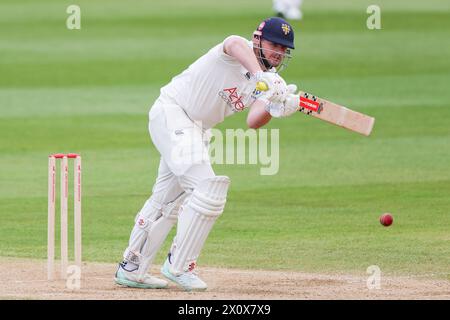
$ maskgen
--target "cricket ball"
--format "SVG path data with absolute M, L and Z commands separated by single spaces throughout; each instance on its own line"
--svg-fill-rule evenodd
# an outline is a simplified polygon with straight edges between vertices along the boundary
M 380 218 L 380 223 L 384 226 L 390 226 L 393 222 L 393 216 L 389 213 L 384 213 Z

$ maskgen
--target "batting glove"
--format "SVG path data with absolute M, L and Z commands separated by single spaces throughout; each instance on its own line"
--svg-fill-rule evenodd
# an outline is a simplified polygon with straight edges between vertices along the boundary
M 285 117 L 287 117 L 293 114 L 297 111 L 299 110 L 299 104 L 300 100 L 298 95 L 290 94 L 289 93 L 284 101 L 285 102 L 273 102 L 269 101 L 266 105 L 266 111 L 269 112 L 272 117 L 280 118 Z
M 273 102 L 283 102 L 289 92 L 288 87 L 284 79 L 276 73 L 272 72 L 264 72 L 262 76 L 260 81 L 265 83 L 268 89 L 265 94 L 267 99 Z
M 293 84 L 289 84 L 288 86 L 287 84 L 287 89 L 289 94 L 295 94 L 297 91 L 297 85 Z

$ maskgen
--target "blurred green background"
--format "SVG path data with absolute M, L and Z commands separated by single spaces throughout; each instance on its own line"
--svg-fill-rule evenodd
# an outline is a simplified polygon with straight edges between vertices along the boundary
M 200 265 L 261 269 L 283 269 L 320 272 L 365 273 L 368 265 L 378 265 L 384 273 L 407 275 L 434 275 L 448 278 L 450 262 L 450 40 L 450 3 L 446 1 L 376 1 L 381 8 L 382 30 L 369 30 L 366 26 L 368 1 L 306 1 L 303 6 L 303 21 L 291 21 L 296 34 L 294 57 L 282 75 L 289 82 L 297 83 L 301 89 L 376 117 L 374 133 L 368 138 L 302 115 L 273 120 L 267 128 L 280 128 L 280 170 L 276 176 L 259 176 L 260 165 L 215 165 L 215 173 L 230 176 L 232 183 L 226 208 L 210 235 L 199 260 Z M 126 246 L 135 215 L 149 196 L 156 176 L 159 155 L 152 144 L 147 131 L 147 113 L 162 86 L 210 48 L 232 33 L 249 38 L 262 19 L 273 15 L 272 1 L 176 1 L 172 0 L 132 1 L 25 1 L 1 0 L 0 10 L 0 256 L 46 258 L 47 198 L 47 155 L 56 152 L 80 152 L 83 158 L 83 259 L 89 261 L 118 262 Z M 81 7 L 81 30 L 66 29 L 67 7 L 75 3 Z M 245 112 L 226 119 L 218 128 L 245 128 Z M 393 212 L 394 225 L 385 229 L 377 220 L 383 212 Z M 167 240 L 155 263 L 161 264 L 171 241 Z

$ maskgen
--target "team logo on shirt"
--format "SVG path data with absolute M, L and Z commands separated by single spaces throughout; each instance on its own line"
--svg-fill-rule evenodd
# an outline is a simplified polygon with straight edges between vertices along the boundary
M 236 112 L 242 111 L 245 107 L 244 103 L 242 101 L 243 96 L 239 96 L 239 95 L 237 91 L 237 87 L 232 87 L 234 88 L 226 88 L 219 92 L 219 95 L 227 104 L 229 106 Z

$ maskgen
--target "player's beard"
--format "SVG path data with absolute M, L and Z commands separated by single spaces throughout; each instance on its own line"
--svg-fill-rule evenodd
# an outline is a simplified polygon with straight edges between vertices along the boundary
M 259 46 L 255 46 L 256 51 L 255 53 L 261 66 L 268 70 L 275 68 L 277 73 L 279 73 L 286 68 L 291 57 L 289 48 L 286 52 L 287 53 L 281 53 L 277 51 L 272 51 L 278 53 L 282 57 L 280 60 L 279 64 L 276 66 L 271 64 L 264 54 L 264 51 L 271 51 L 273 50 L 267 49 L 263 49 L 260 41 Z
M 262 48 L 260 47 L 259 46 L 258 52 L 259 56 L 258 58 L 260 62 L 265 68 L 267 70 L 269 70 L 273 68 L 274 67 L 265 56 Z

